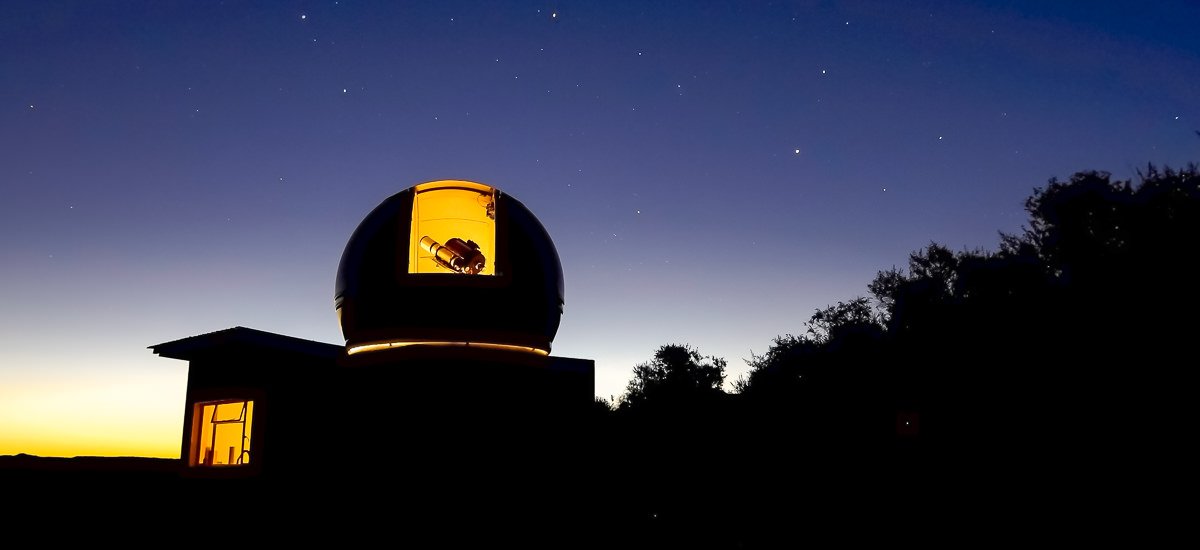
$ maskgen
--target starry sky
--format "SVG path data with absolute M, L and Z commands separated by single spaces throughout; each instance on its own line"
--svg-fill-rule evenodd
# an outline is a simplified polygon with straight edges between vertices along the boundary
M 688 343 L 728 361 L 731 381 L 779 334 L 800 333 L 814 309 L 862 294 L 878 270 L 904 264 L 908 253 L 934 240 L 956 249 L 996 246 L 998 231 L 1017 231 L 1025 219 L 1021 201 L 1048 178 L 1096 168 L 1126 179 L 1149 162 L 1177 166 L 1200 159 L 1200 33 L 1200 4 L 1187 0 L 1089 2 L 880 0 L 767 2 L 571 1 L 46 2 L 10 0 L 0 7 L 0 454 L 178 456 L 187 364 L 153 355 L 146 346 L 238 325 L 341 344 L 332 304 L 334 277 L 343 246 L 360 220 L 383 199 L 424 180 L 465 179 L 488 183 L 518 198 L 539 217 L 556 242 L 566 276 L 566 307 L 554 354 L 596 359 L 598 396 L 620 395 L 633 367 L 666 343 Z

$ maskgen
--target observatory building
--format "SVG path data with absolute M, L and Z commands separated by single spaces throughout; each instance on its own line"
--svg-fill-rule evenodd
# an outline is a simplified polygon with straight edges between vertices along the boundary
M 275 478 L 310 477 L 317 463 L 345 474 L 395 469 L 398 463 L 421 465 L 427 472 L 463 472 L 484 461 L 492 468 L 542 462 L 543 457 L 570 453 L 594 396 L 594 362 L 550 355 L 563 310 L 564 283 L 561 265 L 551 238 L 536 217 L 520 201 L 486 184 L 446 179 L 420 184 L 387 198 L 365 217 L 348 241 L 337 272 L 334 305 L 345 343 L 336 345 L 238 327 L 150 346 L 157 355 L 189 361 L 181 456 L 187 473 L 196 476 Z

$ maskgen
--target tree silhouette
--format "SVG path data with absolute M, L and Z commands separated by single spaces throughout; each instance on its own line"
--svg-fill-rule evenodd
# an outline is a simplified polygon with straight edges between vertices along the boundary
M 811 431 L 824 427 L 886 434 L 877 428 L 888 416 L 921 414 L 923 440 L 942 449 L 986 448 L 1004 440 L 1006 452 L 1019 453 L 1035 447 L 1060 450 L 1095 448 L 1114 436 L 1145 439 L 1191 417 L 1179 404 L 1189 400 L 1177 388 L 1187 387 L 1193 376 L 1172 357 L 1188 356 L 1198 305 L 1193 266 L 1200 260 L 1200 183 L 1195 165 L 1179 171 L 1150 167 L 1140 175 L 1140 182 L 1114 181 L 1104 172 L 1082 172 L 1035 190 L 1025 204 L 1030 217 L 1027 227 L 1018 235 L 1001 234 L 998 251 L 970 250 L 955 252 L 935 242 L 909 256 L 907 266 L 881 271 L 868 287 L 878 309 L 876 313 L 863 297 L 820 310 L 810 318 L 804 336 L 778 336 L 765 354 L 748 360 L 752 371 L 736 384 L 743 404 L 758 411 L 754 423 L 780 422 Z M 1123 411 L 1119 416 L 1107 413 L 1116 405 Z M 817 421 L 822 414 L 838 421 Z
M 786 335 L 776 337 L 764 355 L 753 355 L 747 362 L 750 372 L 735 383 L 735 389 L 742 394 L 769 392 L 778 394 L 786 388 L 795 389 L 805 374 L 813 375 L 812 367 L 827 361 L 825 356 L 838 350 L 850 351 L 863 349 L 876 343 L 884 335 L 884 328 L 878 315 L 867 298 L 859 297 L 817 310 L 806 323 L 806 330 L 803 336 Z M 825 372 L 816 374 L 823 377 L 837 374 Z
M 663 345 L 649 362 L 639 365 L 611 420 L 612 483 L 623 483 L 618 503 L 644 516 L 689 518 L 693 536 L 716 524 L 761 525 L 765 518 L 813 517 L 850 482 L 894 483 L 898 494 L 912 495 L 955 486 L 986 496 L 1012 486 L 1033 490 L 1052 486 L 1071 496 L 1116 491 L 1120 479 L 1175 481 L 1168 466 L 1183 465 L 1188 437 L 1195 425 L 1193 355 L 1200 301 L 1195 266 L 1200 264 L 1200 174 L 1194 165 L 1181 170 L 1147 168 L 1137 181 L 1115 181 L 1104 172 L 1080 172 L 1065 181 L 1052 180 L 1025 200 L 1028 224 L 1017 234 L 1000 234 L 998 249 L 954 251 L 936 242 L 910 254 L 905 265 L 880 271 L 868 287 L 869 294 L 814 311 L 798 335 L 777 336 L 762 355 L 750 355 L 748 373 L 735 382 L 736 396 L 723 396 L 724 361 L 704 358 L 691 346 Z M 770 493 L 807 513 L 773 516 L 762 495 Z M 894 467 L 898 477 L 887 482 L 871 476 L 875 458 Z M 732 484 L 716 484 L 718 465 L 736 473 Z
M 634 366 L 634 374 L 617 408 L 627 410 L 650 406 L 676 406 L 693 403 L 723 394 L 722 387 L 725 377 L 726 361 L 721 358 L 703 356 L 695 349 L 687 345 L 670 344 L 659 347 L 650 361 Z

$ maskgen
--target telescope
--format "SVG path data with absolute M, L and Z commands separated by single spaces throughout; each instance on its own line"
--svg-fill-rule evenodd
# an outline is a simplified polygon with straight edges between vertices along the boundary
M 485 268 L 486 260 L 480 250 L 479 245 L 472 240 L 464 241 L 458 238 L 451 238 L 444 245 L 427 236 L 423 236 L 420 242 L 422 248 L 431 254 L 435 262 L 439 265 L 455 272 L 474 275 L 479 273 Z

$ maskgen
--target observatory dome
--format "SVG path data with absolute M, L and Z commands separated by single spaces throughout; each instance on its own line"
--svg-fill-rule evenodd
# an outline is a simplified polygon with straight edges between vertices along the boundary
M 564 281 L 558 253 L 544 227 L 521 202 L 493 187 L 471 181 L 443 180 L 420 184 L 387 198 L 359 224 L 343 252 L 336 279 L 335 306 L 349 355 L 400 349 L 426 349 L 440 346 L 488 349 L 547 355 L 563 314 Z

